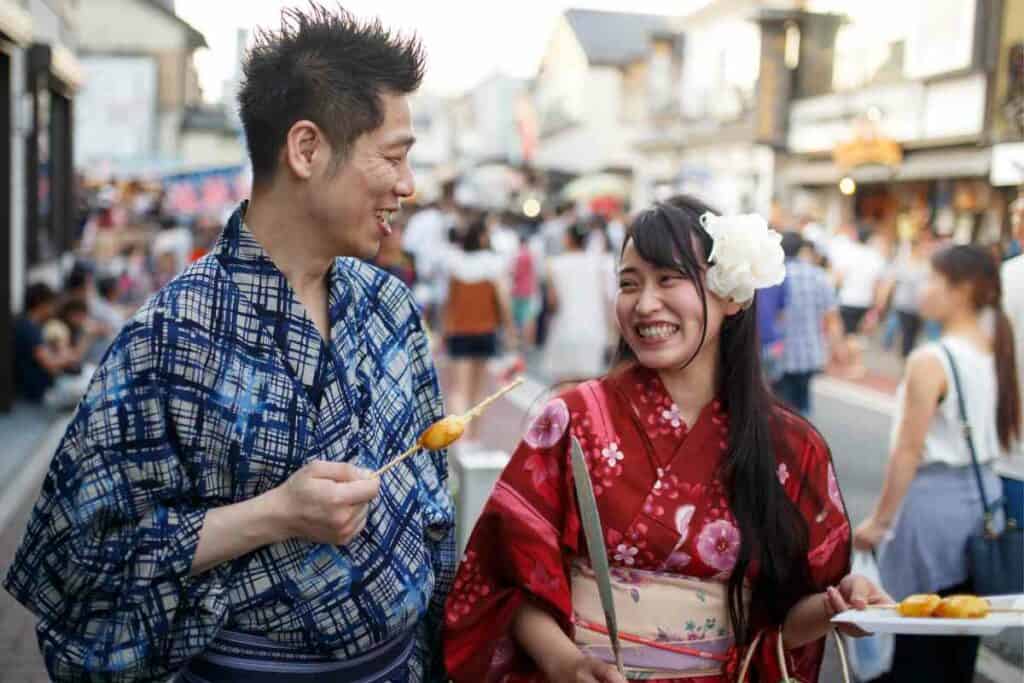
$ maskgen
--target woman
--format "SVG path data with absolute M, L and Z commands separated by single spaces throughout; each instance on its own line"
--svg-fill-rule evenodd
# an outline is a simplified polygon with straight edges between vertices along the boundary
M 547 309 L 553 312 L 548 335 L 544 345 L 543 368 L 546 377 L 554 383 L 570 382 L 598 376 L 606 369 L 605 354 L 609 344 L 610 304 L 607 285 L 612 265 L 610 256 L 604 253 L 592 253 L 586 249 L 589 231 L 584 223 L 575 223 L 567 229 L 565 237 L 565 251 L 549 260 L 547 271 Z
M 511 330 L 511 318 L 504 260 L 490 249 L 489 229 L 485 219 L 479 218 L 470 223 L 461 237 L 461 248 L 450 252 L 447 267 L 449 277 L 448 292 L 443 321 L 447 350 L 452 366 L 451 407 L 456 414 L 461 414 L 484 398 L 487 361 L 498 355 L 498 335 L 503 325 Z M 476 422 L 469 425 L 463 439 L 463 444 L 472 442 L 476 434 Z
M 776 649 L 781 637 L 789 671 L 803 680 L 816 680 L 831 615 L 842 609 L 888 599 L 863 578 L 847 576 L 850 528 L 825 443 L 809 424 L 774 401 L 761 379 L 753 288 L 778 283 L 784 272 L 778 238 L 758 216 L 719 218 L 697 200 L 681 197 L 640 214 L 628 230 L 622 255 L 615 312 L 622 336 L 618 364 L 606 377 L 577 386 L 551 401 L 529 429 L 484 507 L 446 605 L 444 641 L 446 667 L 453 681 L 622 681 L 611 661 L 591 569 L 580 559 L 587 556 L 568 462 L 572 440 L 578 440 L 586 456 L 608 549 L 628 677 L 659 680 L 688 677 L 695 683 L 734 681 L 743 654 L 750 653 L 759 680 L 775 682 L 782 677 Z
M 921 313 L 942 326 L 943 335 L 938 343 L 926 344 L 910 355 L 901 389 L 886 480 L 872 515 L 855 531 L 855 546 L 866 551 L 880 545 L 879 564 L 883 583 L 897 600 L 914 593 L 970 593 L 966 551 L 968 537 L 982 529 L 983 510 L 966 440 L 961 428 L 956 386 L 946 354 L 948 350 L 956 366 L 988 501 L 1001 497 L 1001 483 L 990 467 L 1021 435 L 1020 401 L 1011 330 L 1002 309 L 999 268 L 986 250 L 976 246 L 951 246 L 933 255 L 930 273 L 922 290 Z M 978 638 L 897 636 L 890 681 L 973 681 Z M 994 322 L 994 330 L 987 330 L 986 317 Z

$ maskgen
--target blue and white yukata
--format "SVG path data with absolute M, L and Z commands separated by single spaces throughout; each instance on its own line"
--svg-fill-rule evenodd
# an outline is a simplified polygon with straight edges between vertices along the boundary
M 363 532 L 342 548 L 295 539 L 270 545 L 193 577 L 188 576 L 207 510 L 252 498 L 282 483 L 305 463 L 319 459 L 378 468 L 404 449 L 444 411 L 420 315 L 408 290 L 390 275 L 358 260 L 338 258 L 328 274 L 331 339 L 325 343 L 284 277 L 243 223 L 244 205 L 231 218 L 215 249 L 156 294 L 128 323 L 109 349 L 56 453 L 4 587 L 39 617 L 38 639 L 50 676 L 59 681 L 205 680 L 220 665 L 225 680 L 256 680 L 260 671 L 279 683 L 291 680 L 444 681 L 439 648 L 440 618 L 455 569 L 454 517 L 443 454 L 418 455 L 385 476 Z

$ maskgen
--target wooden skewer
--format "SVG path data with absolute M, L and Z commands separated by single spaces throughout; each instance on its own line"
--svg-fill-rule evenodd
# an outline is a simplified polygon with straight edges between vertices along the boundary
M 519 377 L 510 383 L 482 401 L 475 407 L 463 415 L 463 419 L 467 422 L 479 416 L 488 406 L 499 398 L 524 382 L 524 377 Z
M 464 423 L 468 424 L 473 419 L 477 418 L 491 404 L 499 398 L 524 382 L 524 378 L 520 377 L 485 399 L 461 417 Z M 376 471 L 373 475 L 379 478 L 402 462 L 418 452 L 422 447 L 418 440 L 416 443 L 400 455 L 387 464 Z
M 996 607 L 991 607 L 990 605 L 988 612 L 991 613 L 1024 614 L 1024 608 Z M 882 604 L 868 605 L 867 609 L 879 609 L 894 610 L 899 608 L 900 604 L 891 603 L 886 604 Z M 921 617 L 924 618 L 934 618 L 932 617 Z
M 419 451 L 421 447 L 419 443 L 417 442 L 403 453 L 381 468 L 374 472 L 374 476 L 379 478 L 406 459 L 410 457 Z

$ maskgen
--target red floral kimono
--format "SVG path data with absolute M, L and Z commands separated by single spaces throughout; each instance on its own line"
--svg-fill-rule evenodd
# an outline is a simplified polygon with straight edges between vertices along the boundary
M 636 365 L 598 381 L 586 383 L 550 402 L 534 421 L 494 489 L 473 532 L 446 605 L 444 653 L 449 675 L 457 683 L 544 681 L 544 677 L 512 635 L 512 619 L 527 598 L 547 608 L 571 637 L 574 628 L 568 563 L 586 553 L 571 475 L 570 434 L 578 439 L 585 453 L 600 511 L 611 568 L 662 571 L 703 580 L 726 581 L 739 553 L 740 535 L 717 474 L 726 446 L 728 418 L 717 401 L 707 406 L 692 427 L 687 427 L 656 373 Z M 850 527 L 825 442 L 803 421 L 780 410 L 775 423 L 778 480 L 806 519 L 810 536 L 809 568 L 819 590 L 836 583 L 849 571 Z M 788 652 L 790 675 L 801 681 L 816 681 L 824 649 L 821 641 Z M 768 625 L 753 661 L 762 682 L 775 683 L 781 678 L 776 655 L 777 625 Z M 688 679 L 693 683 L 722 683 L 736 675 L 732 673 Z M 727 671 L 734 672 L 738 655 L 734 649 Z M 762 624 L 754 604 L 751 611 L 753 623 Z

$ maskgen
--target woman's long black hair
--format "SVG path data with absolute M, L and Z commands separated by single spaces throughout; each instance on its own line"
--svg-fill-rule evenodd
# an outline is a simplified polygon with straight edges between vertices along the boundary
M 724 319 L 720 334 L 720 385 L 717 392 L 729 417 L 729 436 L 727 452 L 720 475 L 729 492 L 730 508 L 742 534 L 737 562 L 728 581 L 728 606 L 734 634 L 740 644 L 749 643 L 760 623 L 752 623 L 752 617 L 743 600 L 744 581 L 752 567 L 756 577 L 752 586 L 751 604 L 757 607 L 753 620 L 780 625 L 792 606 L 801 598 L 821 588 L 814 586 L 808 563 L 809 538 L 808 525 L 777 479 L 776 440 L 772 423 L 781 406 L 763 382 L 755 305 Z M 694 283 L 703 302 L 704 320 L 701 343 L 688 363 L 693 361 L 705 341 L 707 329 L 707 306 L 703 275 L 713 243 L 699 221 L 704 212 L 717 213 L 694 197 L 678 196 L 641 213 L 630 226 L 623 248 L 631 242 L 640 256 L 654 266 L 678 270 Z M 636 360 L 632 350 L 620 339 L 617 357 L 621 363 Z

